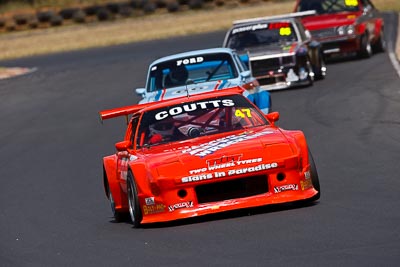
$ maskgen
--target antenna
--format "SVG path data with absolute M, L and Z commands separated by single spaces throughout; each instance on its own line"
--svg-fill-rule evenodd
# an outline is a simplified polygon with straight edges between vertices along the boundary
M 188 88 L 188 85 L 194 84 L 194 81 L 192 79 L 188 79 L 185 84 L 187 95 L 188 99 L 190 96 Z

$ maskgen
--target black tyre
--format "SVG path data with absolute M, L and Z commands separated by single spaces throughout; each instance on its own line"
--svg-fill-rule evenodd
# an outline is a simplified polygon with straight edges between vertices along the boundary
M 321 193 L 319 179 L 317 169 L 312 155 L 310 151 L 309 152 L 310 171 L 310 173 L 313 186 L 318 192 L 318 194 L 314 196 L 311 200 L 314 201 L 319 199 L 320 197 L 320 191 Z
M 73 19 L 75 14 L 76 13 L 80 10 L 77 8 L 66 8 L 64 9 L 63 9 L 59 11 L 59 15 L 64 19 L 66 20 Z
M 375 53 L 379 53 L 387 51 L 386 50 L 386 42 L 384 33 L 384 29 L 382 27 L 381 32 L 379 38 L 375 44 L 373 46 L 373 50 Z
M 105 181 L 106 191 L 108 195 L 107 196 L 109 200 L 111 209 L 115 220 L 116 222 L 120 222 L 124 221 L 126 217 L 126 213 L 118 212 L 115 207 L 115 202 L 110 189 L 107 181 Z
M 314 71 L 315 75 L 315 79 L 317 80 L 321 80 L 325 78 L 326 74 L 326 63 L 323 55 L 321 54 L 319 54 L 318 59 L 319 62 L 317 66 L 316 66 Z
M 311 65 L 310 61 L 308 61 L 307 64 L 308 74 L 308 78 L 307 78 L 309 82 L 309 86 L 312 86 L 314 83 L 315 74 Z M 314 75 L 311 75 L 312 74 Z
M 46 23 L 51 21 L 56 15 L 56 13 L 50 10 L 48 11 L 42 11 L 37 13 L 36 16 L 39 22 L 42 23 Z
M 180 7 L 178 2 L 175 0 L 171 0 L 173 1 L 169 1 L 167 4 L 167 7 L 166 7 L 168 11 L 169 12 L 171 13 L 179 11 Z
M 133 175 L 131 171 L 128 171 L 127 180 L 127 188 L 128 198 L 129 212 L 131 219 L 132 223 L 135 228 L 140 227 L 140 225 L 142 218 L 142 214 L 140 208 L 138 197 L 137 188 L 133 178 Z
M 373 53 L 371 44 L 367 34 L 365 34 L 361 37 L 360 44 L 360 49 L 358 53 L 358 56 L 361 58 L 369 58 L 372 56 L 372 52 Z

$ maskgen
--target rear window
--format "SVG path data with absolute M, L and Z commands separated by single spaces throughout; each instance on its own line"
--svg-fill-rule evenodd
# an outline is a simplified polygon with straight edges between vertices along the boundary
M 314 10 L 319 14 L 333 13 L 344 12 L 351 12 L 358 11 L 359 9 L 359 0 L 303 0 L 299 2 L 298 10 L 296 10 L 300 12 L 303 11 Z
M 297 41 L 298 39 L 295 29 L 292 23 L 285 21 L 280 22 L 260 23 L 257 24 L 238 26 L 234 28 L 230 31 L 230 35 L 227 42 L 227 47 L 238 51 L 243 50 L 247 48 L 255 47 L 264 45 L 279 44 L 291 43 Z
M 150 92 L 186 85 L 190 80 L 190 83 L 201 83 L 203 82 L 230 79 L 238 77 L 238 71 L 237 71 L 231 55 L 227 53 L 216 53 L 214 54 L 209 54 L 192 56 L 184 58 L 178 58 L 160 63 L 151 67 L 149 75 L 149 80 L 147 86 L 147 91 Z

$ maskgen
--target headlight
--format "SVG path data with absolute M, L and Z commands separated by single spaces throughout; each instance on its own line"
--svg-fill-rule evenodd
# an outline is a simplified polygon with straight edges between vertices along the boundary
M 354 25 L 348 25 L 346 30 L 348 35 L 351 35 L 355 33 L 355 29 Z
M 337 33 L 340 35 L 344 35 L 345 31 L 345 26 L 341 26 L 337 28 Z
M 344 34 L 350 35 L 354 34 L 355 30 L 355 29 L 354 25 L 350 25 L 346 26 L 339 26 L 337 29 L 337 33 L 340 35 L 346 35 Z

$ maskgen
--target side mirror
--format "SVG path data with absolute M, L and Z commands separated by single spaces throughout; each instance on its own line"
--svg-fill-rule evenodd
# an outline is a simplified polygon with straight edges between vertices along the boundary
M 122 141 L 115 144 L 115 146 L 117 150 L 117 151 L 121 152 L 122 151 L 126 151 L 130 146 L 131 148 L 131 142 L 127 140 L 123 141 Z
M 242 78 L 243 79 L 247 79 L 251 77 L 251 72 L 252 71 L 249 70 L 241 72 L 241 74 L 240 74 Z
M 270 125 L 274 125 L 276 121 L 278 121 L 280 116 L 279 112 L 272 112 L 265 115 L 265 116 L 267 120 L 272 124 Z
M 136 91 L 136 95 L 137 94 L 140 96 L 144 97 L 146 92 L 146 89 L 144 88 L 138 88 L 134 91 Z

